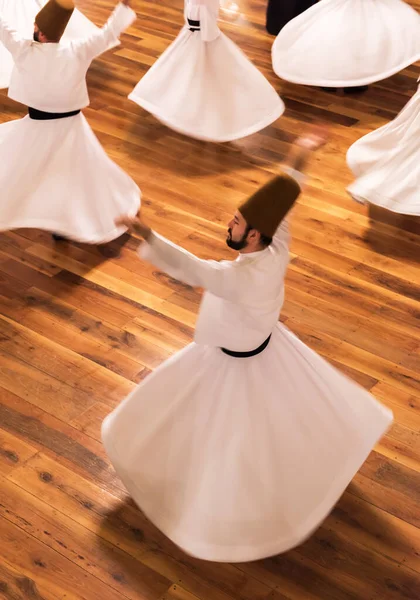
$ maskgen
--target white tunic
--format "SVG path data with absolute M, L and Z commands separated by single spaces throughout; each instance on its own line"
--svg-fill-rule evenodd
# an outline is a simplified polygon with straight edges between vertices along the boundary
M 0 0 L 0 14 L 14 30 L 18 31 L 22 36 L 31 39 L 33 36 L 34 23 L 35 17 L 41 7 L 49 0 Z M 62 41 L 84 38 L 98 30 L 98 28 L 82 13 L 77 9 L 75 9 L 65 30 Z M 8 87 L 14 63 L 12 56 L 5 46 L 0 43 L 0 89 Z
M 348 191 L 354 199 L 363 203 L 368 202 L 396 213 L 420 217 L 420 85 L 417 92 L 393 121 L 364 136 L 351 146 L 347 154 L 347 162 L 356 177 L 355 181 L 349 186 Z
M 123 4 L 119 4 L 104 27 L 86 38 L 58 43 L 38 43 L 23 37 L 9 26 L 0 15 L 0 40 L 11 53 L 15 62 L 8 93 L 9 97 L 21 103 L 46 112 L 67 112 L 84 108 L 90 104 L 85 77 L 92 60 L 104 52 L 134 20 L 136 16 L 133 10 Z
M 38 228 L 53 232 L 77 241 L 91 243 L 104 243 L 120 236 L 126 229 L 115 226 L 115 219 L 123 214 L 135 215 L 140 205 L 140 191 L 135 182 L 107 156 L 83 115 L 83 114 L 56 120 L 38 121 L 27 117 L 0 125 L 0 188 L 3 192 L 0 207 L 0 231 L 21 228 Z M 0 17 L 0 40 L 12 54 L 15 64 L 8 94 L 12 99 L 44 112 L 61 113 L 85 108 L 89 102 L 85 76 L 91 61 L 118 40 L 119 35 L 135 18 L 135 13 L 121 3 L 104 27 L 85 39 L 58 43 L 39 43 L 24 38 L 14 30 Z
M 221 32 L 217 23 L 219 7 L 219 0 L 185 0 L 185 25 L 176 39 L 165 51 L 138 83 L 129 98 L 173 130 L 191 137 L 211 142 L 227 142 L 253 134 L 274 122 L 286 109 L 275 89 L 234 43 Z M 188 19 L 199 23 L 199 31 L 191 31 Z
M 149 519 L 186 552 L 204 560 L 239 562 L 255 560 L 286 551 L 304 541 L 326 517 L 370 452 L 392 421 L 392 413 L 381 405 L 367 392 L 344 376 L 302 343 L 277 320 L 283 301 L 284 277 L 289 258 L 287 227 L 281 226 L 275 236 L 272 248 L 221 263 L 201 260 L 156 234 L 140 249 L 140 255 L 172 276 L 207 290 L 201 308 L 194 342 L 165 362 L 104 420 L 101 437 L 114 467 L 133 498 Z M 242 351 L 258 347 L 270 332 L 271 340 L 263 352 L 250 358 L 237 358 L 224 354 L 220 347 Z
M 278 76 L 288 81 L 299 84 L 326 87 L 347 87 L 367 85 L 391 76 L 420 59 L 420 15 L 403 0 L 320 0 L 319 2 L 291 21 L 281 30 L 273 45 L 272 52 L 273 69 Z
M 185 282 L 192 286 L 205 288 L 196 327 L 194 339 L 199 344 L 226 348 L 240 352 L 253 350 L 261 345 L 274 329 L 284 300 L 284 278 L 289 261 L 288 244 L 289 236 L 287 226 L 285 222 L 277 231 L 270 246 L 263 251 L 239 255 L 236 261 L 211 261 L 201 260 L 157 235 L 153 235 L 152 241 L 142 246 L 140 252 L 142 258 L 154 264 L 164 272 L 170 272 L 172 276 Z

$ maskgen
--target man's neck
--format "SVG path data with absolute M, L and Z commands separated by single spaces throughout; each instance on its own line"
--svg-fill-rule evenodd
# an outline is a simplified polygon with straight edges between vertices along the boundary
M 249 247 L 249 246 L 240 251 L 239 254 L 247 254 L 259 252 L 265 249 L 266 248 L 261 245 L 259 245 L 255 247 Z

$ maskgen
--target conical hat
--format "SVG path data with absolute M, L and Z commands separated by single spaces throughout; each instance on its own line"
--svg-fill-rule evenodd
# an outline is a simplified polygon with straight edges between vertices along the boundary
M 301 191 L 300 187 L 296 180 L 287 174 L 283 173 L 275 177 L 256 192 L 245 202 L 238 209 L 246 221 L 248 225 L 265 235 L 269 237 L 273 236 L 281 222 L 295 203 Z
M 71 0 L 49 0 L 36 16 L 35 18 L 35 22 L 39 29 L 50 41 L 57 42 L 60 40 L 71 17 L 74 9 L 74 2 Z

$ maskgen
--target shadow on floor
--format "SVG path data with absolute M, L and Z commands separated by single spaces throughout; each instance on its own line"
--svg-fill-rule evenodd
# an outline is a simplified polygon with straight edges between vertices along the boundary
M 187 555 L 160 533 L 134 505 L 129 498 L 102 519 L 101 538 L 112 539 L 124 553 L 116 555 L 122 575 L 137 592 L 145 593 L 144 567 L 148 568 L 149 578 L 156 575 L 158 584 L 162 576 L 179 585 L 202 600 L 210 600 L 223 597 L 241 600 L 293 600 L 304 598 L 315 600 L 364 600 L 375 597 L 391 600 L 416 598 L 418 579 L 415 573 L 399 564 L 395 557 L 415 560 L 412 540 L 405 539 L 388 514 L 373 506 L 353 482 L 330 516 L 309 540 L 296 549 L 281 555 L 251 563 L 230 565 L 201 561 Z M 113 552 L 106 543 L 103 547 L 104 552 Z
M 369 227 L 366 233 L 365 240 L 375 252 L 397 259 L 404 259 L 405 263 L 420 264 L 420 217 L 398 214 L 376 206 L 368 204 Z

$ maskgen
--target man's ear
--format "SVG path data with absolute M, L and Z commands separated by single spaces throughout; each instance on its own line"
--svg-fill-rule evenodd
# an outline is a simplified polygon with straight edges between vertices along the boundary
M 259 242 L 261 237 L 259 231 L 255 229 L 251 229 L 248 233 L 248 240 L 257 242 L 258 244 Z

